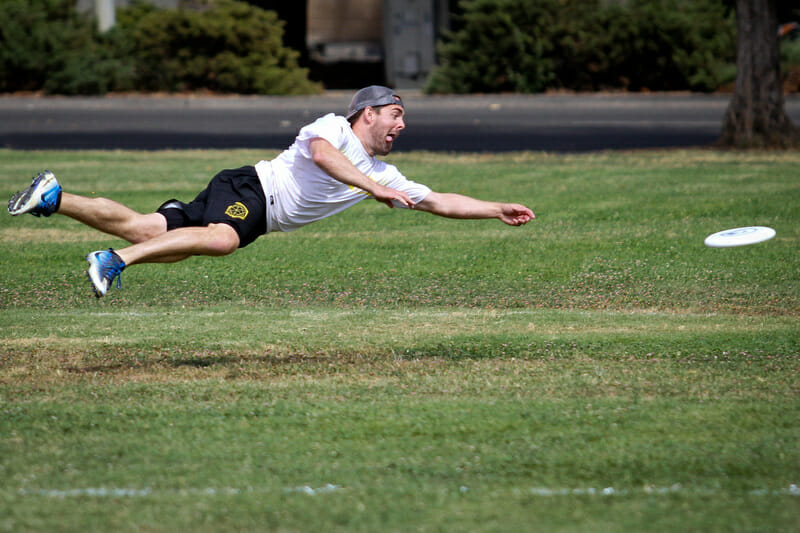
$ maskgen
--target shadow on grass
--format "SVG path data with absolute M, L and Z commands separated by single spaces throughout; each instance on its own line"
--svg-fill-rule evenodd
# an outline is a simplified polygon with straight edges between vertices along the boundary
M 762 363 L 800 360 L 800 347 L 796 334 L 784 332 L 764 336 L 757 332 L 678 335 L 673 332 L 660 335 L 622 334 L 595 336 L 578 336 L 544 339 L 526 335 L 460 335 L 409 345 L 368 346 L 351 348 L 290 346 L 267 350 L 237 350 L 228 348 L 180 346 L 176 347 L 97 345 L 88 348 L 52 347 L 40 345 L 0 349 L 0 381 L 23 379 L 46 373 L 56 375 L 60 372 L 76 375 L 144 373 L 150 374 L 179 369 L 218 371 L 231 376 L 261 371 L 285 373 L 295 366 L 297 372 L 328 372 L 348 366 L 370 365 L 413 360 L 442 360 L 449 361 L 526 359 L 531 360 L 568 360 L 583 359 L 628 361 L 662 359 L 682 363 Z

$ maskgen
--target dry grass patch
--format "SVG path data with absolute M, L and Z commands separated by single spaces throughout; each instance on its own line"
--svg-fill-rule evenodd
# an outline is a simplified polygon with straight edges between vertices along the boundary
M 71 243 L 97 241 L 101 237 L 95 230 L 82 226 L 77 225 L 69 229 L 41 227 L 37 228 L 21 226 L 15 226 L 0 228 L 0 243 L 11 245 L 16 244 L 33 242 L 40 243 Z

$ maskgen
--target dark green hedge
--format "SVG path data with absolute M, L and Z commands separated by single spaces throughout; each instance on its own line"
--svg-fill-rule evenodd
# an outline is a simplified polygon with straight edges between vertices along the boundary
M 457 93 L 506 91 L 528 93 L 554 89 L 582 90 L 679 90 L 712 91 L 735 77 L 735 22 L 733 12 L 724 0 L 628 0 L 621 4 L 596 0 L 465 0 L 461 5 L 462 14 L 455 30 L 440 47 L 441 66 L 434 72 L 427 87 L 427 92 Z M 232 0 L 218 0 L 206 11 L 159 10 L 146 3 L 118 10 L 116 28 L 99 36 L 91 19 L 75 13 L 73 0 L 1 0 L 0 5 L 0 92 L 39 91 L 55 94 L 100 94 L 110 91 L 171 91 L 194 90 L 265 94 L 305 94 L 320 91 L 320 86 L 309 81 L 306 71 L 298 67 L 298 53 L 282 46 L 283 24 L 274 13 Z
M 74 14 L 73 2 L 64 0 L 3 0 L 0 4 L 0 92 L 42 90 L 53 93 L 80 94 L 104 92 L 113 89 L 117 75 L 124 75 L 124 61 L 115 58 L 112 48 L 106 45 L 96 33 L 90 21 Z
M 321 91 L 320 85 L 309 81 L 306 70 L 298 67 L 298 53 L 283 46 L 283 24 L 275 13 L 232 0 L 220 0 L 204 11 L 178 10 L 161 10 L 144 3 L 117 10 L 117 25 L 109 33 L 98 35 L 92 19 L 75 13 L 73 0 L 1 0 L 0 5 L 0 91 L 41 91 L 52 94 L 100 94 L 110 91 L 160 91 L 209 90 L 221 92 L 265 94 L 309 94 Z
M 528 93 L 554 89 L 586 91 L 605 90 L 679 90 L 712 91 L 735 78 L 736 29 L 734 12 L 721 0 L 630 0 L 621 4 L 596 0 L 469 0 L 461 3 L 462 13 L 455 30 L 439 47 L 441 66 L 433 73 L 427 87 L 428 92 L 455 93 L 510 91 Z

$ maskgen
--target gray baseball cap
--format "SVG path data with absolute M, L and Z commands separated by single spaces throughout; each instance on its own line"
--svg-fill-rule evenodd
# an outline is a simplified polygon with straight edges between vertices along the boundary
M 392 104 L 396 104 L 403 107 L 402 99 L 392 89 L 382 86 L 374 85 L 359 90 L 354 96 L 349 106 L 346 118 L 349 119 L 362 110 L 367 107 L 377 107 Z

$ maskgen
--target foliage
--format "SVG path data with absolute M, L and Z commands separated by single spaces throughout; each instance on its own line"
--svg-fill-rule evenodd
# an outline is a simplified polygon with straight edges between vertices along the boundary
M 67 0 L 6 0 L 0 4 L 0 92 L 42 90 L 48 93 L 73 94 L 88 94 L 101 93 L 118 88 L 123 85 L 131 67 L 129 59 L 116 57 L 107 40 L 98 35 L 91 20 L 76 13 L 74 9 L 74 2 Z
M 502 91 L 535 92 L 546 89 L 597 90 L 603 89 L 712 91 L 735 76 L 735 23 L 732 11 L 719 0 L 686 1 L 682 0 L 633 0 L 623 4 L 598 2 L 594 0 L 471 0 L 462 4 L 464 13 L 458 27 L 440 47 L 441 67 L 434 72 L 426 90 L 430 92 L 498 92 Z M 492 34 L 490 27 L 501 28 Z
M 441 45 L 439 52 L 444 66 L 436 70 L 430 83 L 435 92 L 454 93 L 506 91 L 517 92 L 535 92 L 543 90 L 553 79 L 553 46 L 550 40 L 541 38 L 553 25 L 558 4 L 558 0 L 548 0 L 533 2 L 514 0 L 473 0 L 463 4 L 464 12 L 461 22 L 462 30 L 451 34 L 450 40 Z
M 575 31 L 563 26 L 557 39 L 566 56 L 557 70 L 557 77 L 564 87 L 578 90 L 616 88 L 635 90 L 686 90 L 709 91 L 715 89 L 734 75 L 735 53 L 735 27 L 733 14 L 716 0 L 686 2 L 681 0 L 660 1 L 636 0 L 623 5 L 613 4 L 603 9 L 590 10 L 586 17 L 589 22 L 587 29 Z M 571 38 L 577 32 L 583 39 Z
M 800 30 L 797 30 L 795 34 L 781 39 L 780 44 L 781 70 L 783 77 L 785 93 L 794 92 L 800 92 Z
M 137 66 L 135 74 L 136 86 L 148 90 L 166 90 L 170 91 L 207 89 L 211 91 L 268 94 L 296 94 L 317 92 L 320 87 L 308 80 L 306 70 L 299 68 L 297 61 L 299 53 L 282 46 L 283 24 L 274 11 L 266 11 L 242 2 L 222 0 L 213 3 L 207 10 L 156 10 L 134 6 L 134 12 L 143 14 L 138 17 L 122 12 L 121 27 L 129 31 Z
M 144 3 L 118 9 L 118 24 L 108 33 L 99 35 L 91 18 L 77 13 L 71 0 L 6 0 L 0 4 L 0 91 L 42 91 L 53 94 L 100 94 L 110 91 L 140 90 L 152 91 L 207 90 L 226 92 L 269 94 L 306 94 L 320 91 L 319 85 L 308 80 L 306 71 L 297 65 L 298 53 L 282 46 L 283 25 L 275 13 L 231 0 L 220 0 L 204 11 L 180 10 L 161 10 Z

